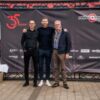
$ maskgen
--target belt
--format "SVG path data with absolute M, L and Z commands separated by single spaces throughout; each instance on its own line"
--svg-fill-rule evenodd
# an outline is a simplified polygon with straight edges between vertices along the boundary
M 59 50 L 55 48 L 54 48 L 54 50 Z

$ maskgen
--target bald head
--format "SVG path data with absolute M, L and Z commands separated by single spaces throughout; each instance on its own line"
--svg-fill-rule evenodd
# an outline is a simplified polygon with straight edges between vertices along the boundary
M 62 31 L 62 25 L 61 20 L 55 20 L 54 22 L 54 26 L 56 31 Z

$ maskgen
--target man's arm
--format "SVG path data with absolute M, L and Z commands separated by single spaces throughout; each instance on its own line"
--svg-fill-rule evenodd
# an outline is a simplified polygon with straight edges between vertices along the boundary
M 37 28 L 37 49 L 39 46 L 39 32 Z
M 65 56 L 65 59 L 69 59 L 69 55 L 72 45 L 71 44 L 71 40 L 70 35 L 67 31 L 66 33 L 66 40 L 67 48 Z
M 69 53 L 72 47 L 71 38 L 69 32 L 67 32 L 66 35 L 67 48 L 67 53 Z
M 21 45 L 24 51 L 24 47 L 25 39 L 25 33 L 23 33 L 22 36 L 21 41 Z
M 41 39 L 40 34 L 40 28 L 37 28 L 38 35 L 37 38 L 39 44 L 40 37 Z

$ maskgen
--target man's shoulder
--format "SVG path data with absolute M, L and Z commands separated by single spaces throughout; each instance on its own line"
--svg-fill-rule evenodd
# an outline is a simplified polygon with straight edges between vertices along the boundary
M 54 30 L 54 28 L 50 26 L 49 26 L 46 28 Z M 37 30 L 43 29 L 43 27 L 38 27 Z
M 39 31 L 37 30 L 34 31 L 36 32 L 34 33 L 39 34 Z
M 37 30 L 42 29 L 42 27 L 38 27 Z
M 23 32 L 22 35 L 26 35 L 27 33 L 28 32 Z
M 54 33 L 55 31 L 56 30 L 52 27 L 48 27 L 51 32 Z
M 47 28 L 53 29 L 55 28 L 50 26 Z

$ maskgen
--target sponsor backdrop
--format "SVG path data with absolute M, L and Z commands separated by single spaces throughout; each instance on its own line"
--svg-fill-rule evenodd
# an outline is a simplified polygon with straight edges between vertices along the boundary
M 32 19 L 33 19 L 36 21 L 37 25 L 37 27 L 41 26 L 40 21 L 41 23 L 41 19 L 45 16 L 49 18 L 49 26 L 53 26 L 53 24 L 54 20 L 59 19 L 62 21 L 63 28 L 68 30 L 71 36 L 72 45 L 72 49 L 70 54 L 70 58 L 67 64 L 67 60 L 66 58 L 66 63 L 67 67 L 66 67 L 69 72 L 93 72 L 100 73 L 100 11 L 95 9 L 96 10 L 19 10 L 0 10 L 0 14 L 1 30 L 1 63 L 8 64 L 10 68 L 9 67 L 9 72 L 23 72 L 23 67 L 24 69 L 23 62 L 23 53 L 20 42 L 22 34 L 22 29 L 24 28 L 28 28 L 28 21 Z M 30 71 L 32 71 L 31 68 L 32 65 L 30 65 Z

